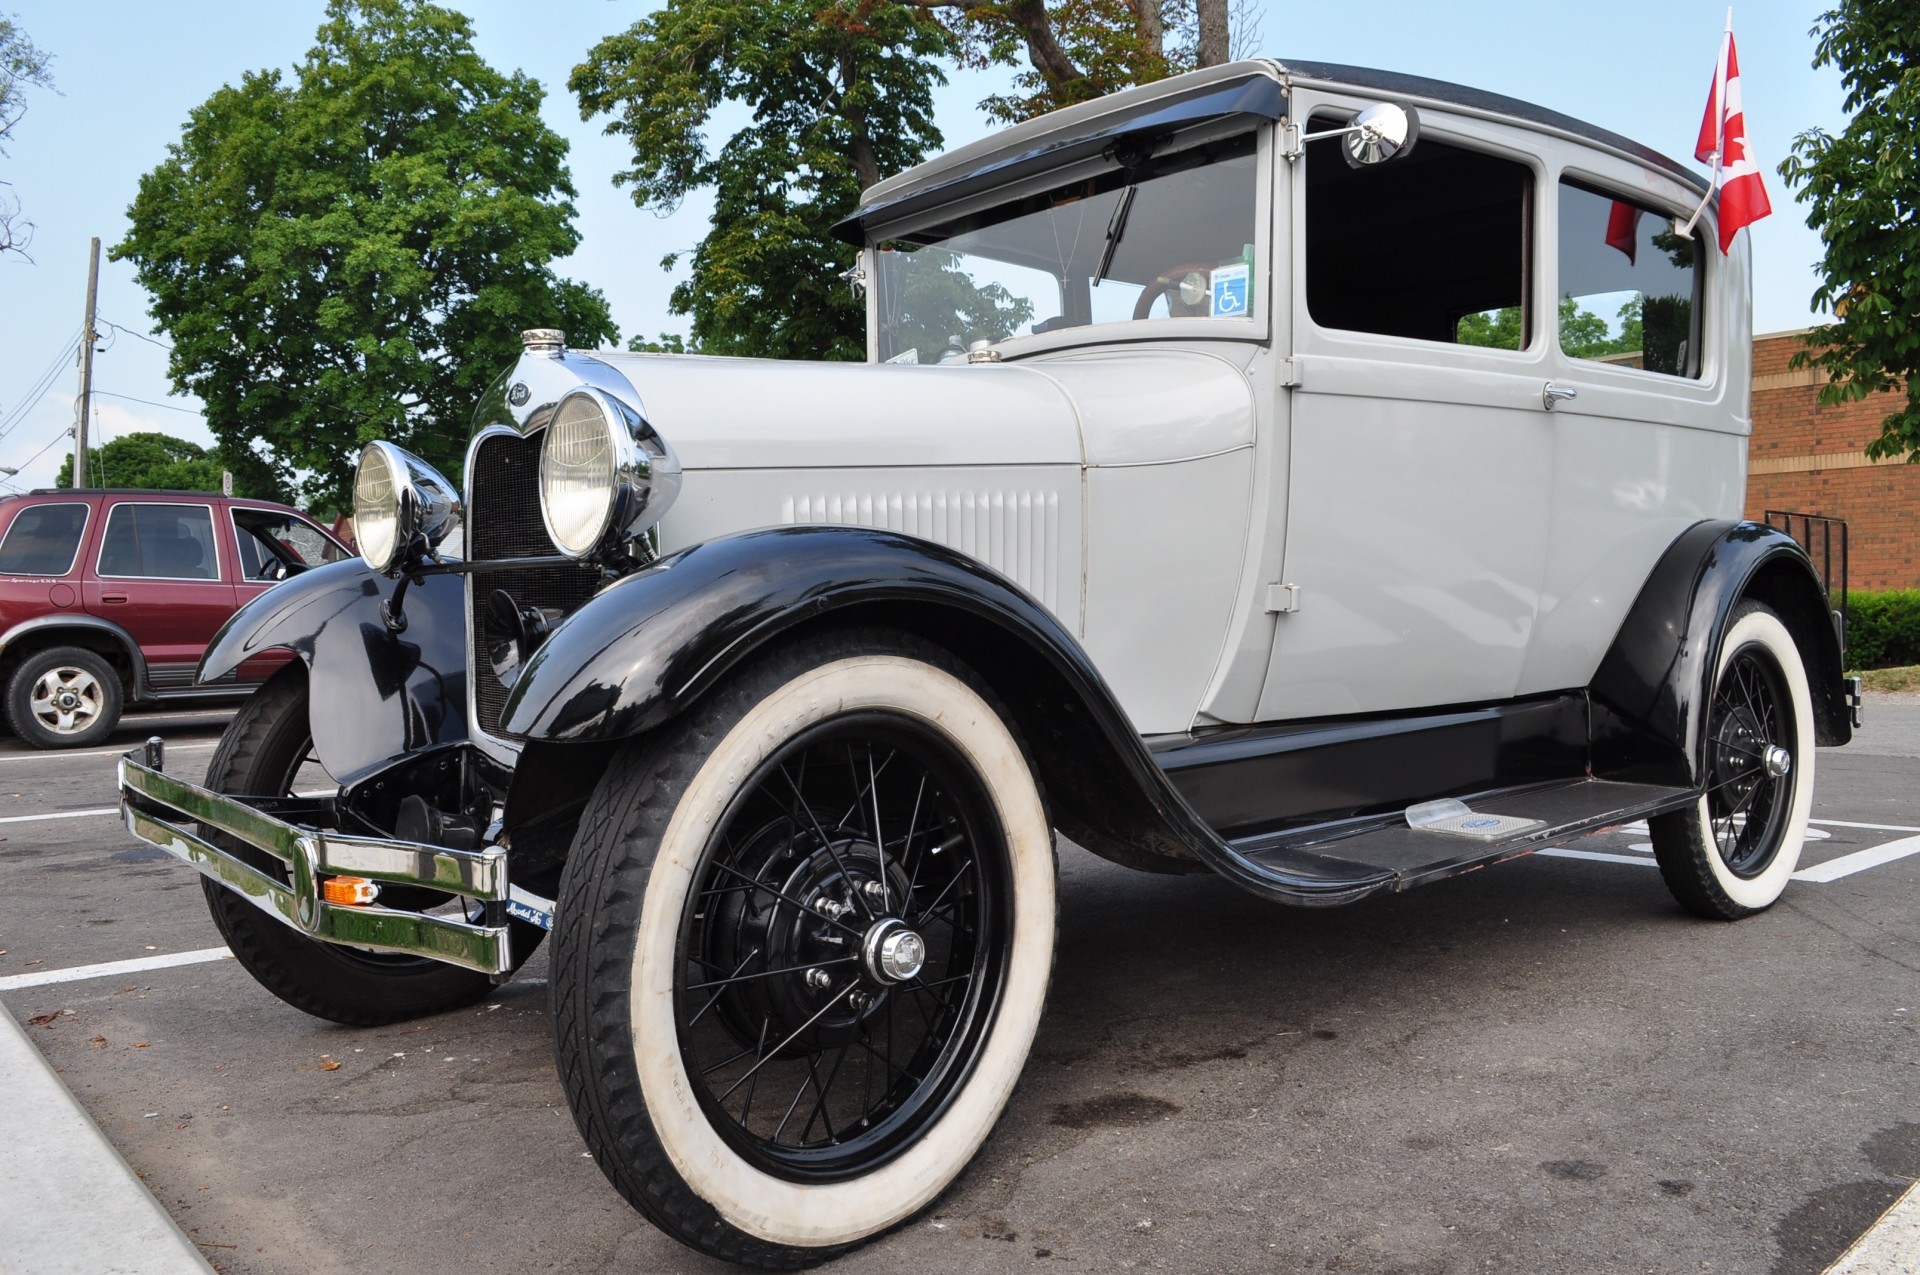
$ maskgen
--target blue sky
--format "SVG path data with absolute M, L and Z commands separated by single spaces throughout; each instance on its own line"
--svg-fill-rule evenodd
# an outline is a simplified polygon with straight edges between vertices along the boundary
M 123 0 L 0 0 L 39 46 L 55 55 L 56 94 L 35 93 L 0 168 L 37 227 L 31 263 L 0 259 L 0 420 L 19 405 L 81 325 L 88 237 L 117 242 L 141 174 L 159 164 L 192 107 L 248 70 L 289 66 L 305 55 L 323 13 L 323 0 L 202 0 L 173 6 Z M 1553 0 L 1375 0 L 1364 6 L 1259 1 L 1258 54 L 1373 66 L 1454 81 L 1526 99 L 1615 130 L 1677 157 L 1691 153 L 1726 11 L 1715 0 L 1615 0 L 1602 6 Z M 580 120 L 564 79 L 594 40 L 629 24 L 653 5 L 612 0 L 449 0 L 473 19 L 479 51 L 497 67 L 526 71 L 548 87 L 545 120 L 570 141 L 582 246 L 559 270 L 603 289 L 623 334 L 686 330 L 666 309 L 673 278 L 658 270 L 662 254 L 693 245 L 705 231 L 708 206 L 693 200 L 668 219 L 637 209 L 609 178 L 628 158 L 621 144 Z M 1769 175 L 1797 132 L 1843 126 L 1842 89 L 1834 71 L 1812 71 L 1809 28 L 1825 2 L 1738 5 L 1735 15 L 1751 144 Z M 208 443 L 195 400 L 171 395 L 163 350 L 149 342 L 148 302 L 126 263 L 102 262 L 99 312 L 121 328 L 96 356 L 95 438 L 154 428 Z M 1754 228 L 1756 332 L 1806 327 L 1820 244 L 1778 177 L 1768 176 L 1776 214 Z M 67 358 L 48 394 L 0 437 L 0 465 L 22 468 L 14 486 L 48 485 L 70 443 L 59 438 L 72 421 L 76 373 Z M 951 146 L 989 131 L 975 103 L 1004 84 L 1000 75 L 955 75 L 940 99 L 940 123 Z

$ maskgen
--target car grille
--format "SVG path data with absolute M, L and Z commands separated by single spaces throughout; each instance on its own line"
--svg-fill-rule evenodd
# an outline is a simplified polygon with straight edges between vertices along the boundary
M 558 551 L 546 532 L 540 512 L 538 482 L 540 439 L 498 434 L 484 439 L 472 457 L 468 481 L 466 553 L 471 562 L 557 555 Z M 556 608 L 569 615 L 593 596 L 603 582 L 598 567 L 572 564 L 528 569 L 476 573 L 468 577 L 469 632 L 475 726 L 487 733 L 497 735 L 507 690 L 495 676 L 484 648 L 484 608 L 488 597 L 497 589 L 508 591 L 519 604 Z

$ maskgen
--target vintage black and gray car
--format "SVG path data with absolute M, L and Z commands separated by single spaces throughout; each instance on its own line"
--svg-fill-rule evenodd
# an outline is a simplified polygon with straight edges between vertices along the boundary
M 1643 146 L 1548 110 L 1454 85 L 1362 69 L 1254 60 L 1179 77 L 1023 124 L 878 184 L 842 226 L 869 309 L 869 362 L 821 365 L 580 351 L 537 329 L 476 411 L 462 488 L 385 442 L 365 449 L 354 486 L 360 558 L 305 572 L 240 611 L 199 667 L 209 682 L 274 647 L 299 655 L 238 713 L 202 783 L 169 772 L 156 742 L 121 764 L 127 827 L 199 868 L 214 917 L 241 964 L 291 1006 L 345 1024 L 380 1024 L 480 1000 L 548 935 L 558 1068 L 585 1143 L 620 1193 L 670 1234 L 707 1254 L 773 1268 L 817 1262 L 915 1216 L 969 1164 L 1009 1100 L 1044 1010 L 1056 930 L 1056 838 L 1147 873 L 1214 872 L 1277 903 L 1320 908 L 1427 883 L 1643 819 L 1667 884 L 1688 912 L 1731 920 L 1773 905 L 1796 870 L 1820 747 L 1848 742 L 1858 709 L 1826 583 L 1793 539 L 1741 519 L 1750 418 L 1749 249 L 1716 250 L 1712 210 L 1685 234 L 1705 183 Z M 1612 344 L 1572 339 L 1575 315 L 1599 316 Z

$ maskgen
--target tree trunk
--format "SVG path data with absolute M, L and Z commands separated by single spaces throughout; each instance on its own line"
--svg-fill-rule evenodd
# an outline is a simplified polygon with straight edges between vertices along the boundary
M 1164 74 L 1164 22 L 1161 10 L 1161 0 L 1128 0 L 1136 15 L 1136 29 L 1142 52 L 1141 60 L 1143 68 L 1148 65 L 1158 68 L 1158 74 Z
M 1222 65 L 1231 59 L 1229 9 L 1231 0 L 1197 0 L 1198 20 L 1198 37 L 1197 64 L 1202 67 Z
M 1057 41 L 1043 0 L 1021 0 L 1008 8 L 1009 15 L 1021 28 L 1027 44 L 1031 63 L 1054 88 L 1084 77 L 1084 73 L 1076 67 Z

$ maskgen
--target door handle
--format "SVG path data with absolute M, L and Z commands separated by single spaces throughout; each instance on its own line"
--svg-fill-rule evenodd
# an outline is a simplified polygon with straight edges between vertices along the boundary
M 106 604 L 121 604 L 128 602 L 128 595 L 121 593 L 105 593 L 101 595 L 101 601 Z
M 1552 411 L 1560 402 L 1575 400 L 1578 396 L 1577 387 L 1560 385 L 1548 380 L 1543 386 L 1542 397 L 1544 410 Z

